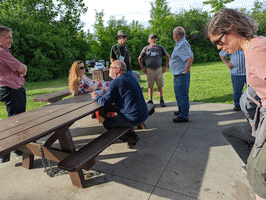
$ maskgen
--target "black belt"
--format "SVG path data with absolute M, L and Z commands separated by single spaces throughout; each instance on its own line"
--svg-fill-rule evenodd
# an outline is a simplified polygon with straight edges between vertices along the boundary
M 176 78 L 183 75 L 184 74 L 180 74 L 178 75 L 174 75 L 175 79 Z

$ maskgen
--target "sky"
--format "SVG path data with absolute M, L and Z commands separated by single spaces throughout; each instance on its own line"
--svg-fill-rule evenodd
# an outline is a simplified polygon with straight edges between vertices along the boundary
M 87 13 L 80 18 L 85 24 L 84 31 L 90 30 L 91 34 L 93 31 L 93 26 L 95 19 L 95 9 L 99 12 L 104 9 L 104 21 L 107 22 L 112 15 L 116 17 L 117 20 L 122 18 L 123 15 L 129 24 L 132 20 L 138 21 L 145 26 L 147 26 L 150 24 L 148 22 L 150 18 L 150 11 L 151 7 L 150 2 L 153 2 L 153 0 L 98 0 L 94 1 L 90 0 L 83 0 L 88 8 Z M 173 13 L 178 13 L 183 10 L 187 11 L 192 8 L 198 8 L 204 11 L 210 11 L 211 7 L 208 5 L 204 5 L 202 2 L 207 0 L 168 0 L 168 5 Z M 226 8 L 245 8 L 249 9 L 253 7 L 255 0 L 236 0 L 230 4 L 226 4 Z M 258 1 L 264 1 L 260 0 Z

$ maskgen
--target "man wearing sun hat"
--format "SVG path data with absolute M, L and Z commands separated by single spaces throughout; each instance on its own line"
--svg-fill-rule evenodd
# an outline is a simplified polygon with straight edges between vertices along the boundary
M 110 61 L 111 63 L 116 60 L 120 60 L 126 63 L 127 67 L 127 72 L 133 75 L 131 63 L 130 53 L 126 45 L 125 45 L 127 41 L 127 35 L 125 31 L 123 30 L 119 30 L 116 37 L 114 38 L 118 40 L 118 41 L 119 42 L 112 46 L 110 56 Z

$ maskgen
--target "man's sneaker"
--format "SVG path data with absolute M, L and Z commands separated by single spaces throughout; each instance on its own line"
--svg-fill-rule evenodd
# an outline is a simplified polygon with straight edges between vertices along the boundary
M 189 120 L 190 119 L 186 118 L 177 117 L 173 119 L 173 122 L 178 123 L 188 122 Z
M 165 107 L 165 104 L 163 100 L 160 100 L 160 105 L 161 107 Z
M 174 115 L 178 115 L 177 116 L 179 115 L 179 111 L 174 111 Z
M 153 102 L 154 101 L 150 100 L 146 103 L 149 104 L 153 104 Z
M 241 167 L 241 169 L 242 173 L 247 174 L 247 171 L 246 164 L 243 164 Z

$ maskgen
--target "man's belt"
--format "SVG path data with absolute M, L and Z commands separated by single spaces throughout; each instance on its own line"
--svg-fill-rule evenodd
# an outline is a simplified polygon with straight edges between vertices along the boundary
M 175 79 L 176 78 L 183 75 L 184 74 L 180 74 L 178 75 L 174 75 Z

